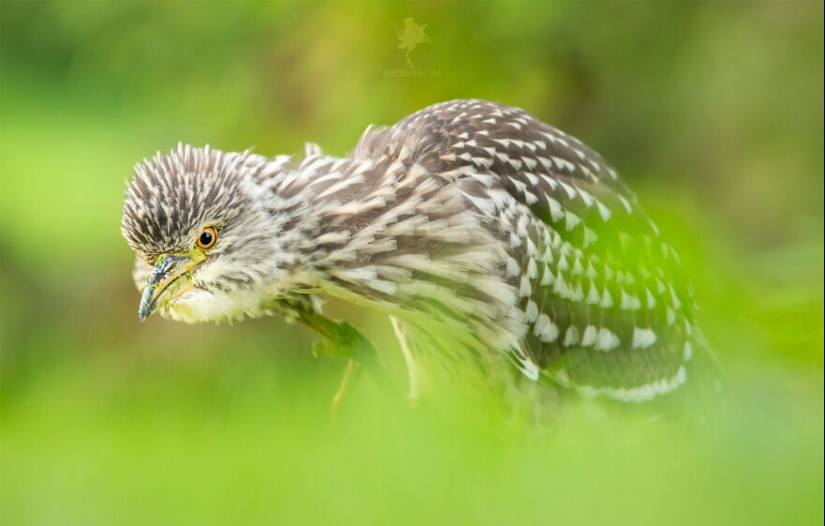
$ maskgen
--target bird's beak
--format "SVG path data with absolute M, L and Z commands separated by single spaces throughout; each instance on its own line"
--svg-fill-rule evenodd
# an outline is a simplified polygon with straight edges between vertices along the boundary
M 138 313 L 141 322 L 158 308 L 184 293 L 192 288 L 191 270 L 206 259 L 205 254 L 196 248 L 185 254 L 165 254 L 158 257 L 149 278 L 144 286 Z

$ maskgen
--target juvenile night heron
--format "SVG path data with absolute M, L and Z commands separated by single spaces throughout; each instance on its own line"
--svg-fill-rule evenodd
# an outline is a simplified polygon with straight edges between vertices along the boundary
M 624 401 L 643 402 L 683 385 L 695 340 L 692 328 L 693 296 L 676 255 L 638 204 L 637 198 L 611 166 L 579 140 L 544 123 L 521 109 L 479 100 L 458 100 L 429 106 L 388 128 L 368 128 L 349 157 L 331 157 L 310 143 L 302 160 L 195 148 L 186 145 L 138 164 L 127 191 L 121 231 L 138 257 L 134 278 L 143 291 L 139 312 L 141 320 L 154 312 L 185 322 L 221 321 L 279 313 L 301 321 L 335 340 L 347 339 L 346 331 L 320 314 L 323 295 L 335 297 L 390 314 L 407 362 L 412 396 L 461 381 L 491 392 L 530 379 Z M 353 329 L 350 340 L 360 339 Z

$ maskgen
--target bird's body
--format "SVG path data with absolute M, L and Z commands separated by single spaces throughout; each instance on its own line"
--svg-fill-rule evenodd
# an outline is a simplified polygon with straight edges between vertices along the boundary
M 138 165 L 124 205 L 123 233 L 139 257 L 134 279 L 144 288 L 143 317 L 156 309 L 169 318 L 190 322 L 214 321 L 279 312 L 295 318 L 319 310 L 325 294 L 390 314 L 408 361 L 413 393 L 465 376 L 479 389 L 496 389 L 520 376 L 625 401 L 642 401 L 675 389 L 686 380 L 685 364 L 692 354 L 692 295 L 676 258 L 616 171 L 588 146 L 519 109 L 479 100 L 458 100 L 430 106 L 385 129 L 367 129 L 350 157 L 325 156 L 317 146 L 309 145 L 302 160 L 183 147 Z M 213 228 L 217 242 L 204 228 Z

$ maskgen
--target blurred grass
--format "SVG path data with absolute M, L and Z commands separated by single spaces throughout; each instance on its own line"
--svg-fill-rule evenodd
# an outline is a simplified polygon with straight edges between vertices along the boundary
M 0 524 L 34 524 L 393 523 L 822 524 L 823 510 L 823 16 L 821 2 L 682 3 L 306 2 L 3 2 L 0 15 Z M 432 102 L 471 95 L 519 105 L 593 145 L 618 167 L 679 253 L 702 299 L 701 324 L 731 375 L 730 400 L 713 410 L 704 428 L 638 420 L 587 402 L 564 410 L 557 430 L 509 429 L 495 436 L 477 434 L 426 414 L 391 412 L 368 382 L 359 386 L 333 429 L 328 426 L 328 406 L 343 364 L 309 356 L 309 334 L 274 318 L 230 326 L 187 326 L 154 320 L 138 325 L 130 253 L 119 233 L 121 196 L 133 162 L 184 141 L 238 151 L 253 145 L 263 154 L 298 153 L 307 139 L 334 153 L 345 154 L 368 123 L 388 124 Z M 404 381 L 403 365 L 387 322 L 380 316 L 332 302 L 329 311 L 367 329 L 400 387 Z M 436 78 L 392 78 L 383 72 L 406 67 L 394 32 L 411 15 L 431 39 L 412 52 L 416 67 L 440 72 Z
M 552 434 L 521 430 L 498 438 L 470 433 L 447 424 L 388 414 L 367 386 L 357 391 L 344 417 L 333 429 L 327 426 L 325 386 L 312 377 L 290 378 L 283 371 L 234 365 L 228 356 L 223 361 L 228 370 L 214 378 L 179 370 L 153 370 L 98 386 L 102 372 L 79 367 L 54 371 L 40 379 L 33 394 L 4 419 L 0 456 L 4 470 L 1 504 L 8 524 L 182 524 L 270 523 L 307 524 L 447 524 L 451 523 L 498 524 L 517 521 L 630 524 L 778 524 L 811 524 L 821 515 L 822 402 L 771 395 L 770 408 L 757 410 L 747 400 L 714 414 L 709 428 L 690 429 L 665 423 L 623 419 L 588 404 L 571 410 L 560 432 Z M 798 371 L 786 371 L 772 375 L 771 382 L 798 380 Z

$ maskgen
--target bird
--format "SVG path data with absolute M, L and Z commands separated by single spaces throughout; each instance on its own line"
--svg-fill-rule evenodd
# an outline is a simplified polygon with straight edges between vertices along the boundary
M 169 319 L 191 323 L 228 321 L 277 314 L 301 321 L 335 342 L 348 341 L 372 353 L 358 329 L 323 317 L 324 299 L 332 297 L 389 315 L 407 365 L 410 399 L 442 396 L 464 383 L 468 392 L 501 393 L 523 385 L 635 404 L 666 396 L 687 382 L 689 363 L 701 341 L 694 327 L 696 304 L 693 288 L 675 250 L 663 237 L 619 172 L 586 144 L 519 108 L 479 99 L 463 99 L 433 104 L 388 127 L 367 127 L 349 156 L 326 155 L 318 145 L 307 143 L 303 157 L 222 151 L 183 144 L 138 163 L 126 189 L 121 232 L 137 256 L 133 276 L 141 295 L 140 320 L 156 312 Z M 352 358 L 356 351 L 343 349 L 340 353 Z

